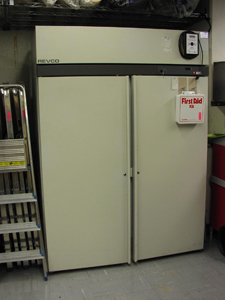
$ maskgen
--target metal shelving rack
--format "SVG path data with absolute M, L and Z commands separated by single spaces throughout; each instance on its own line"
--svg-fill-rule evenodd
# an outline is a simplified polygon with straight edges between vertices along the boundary
M 0 251 L 0 263 L 6 263 L 8 269 L 12 269 L 15 262 L 18 268 L 22 266 L 26 268 L 32 265 L 43 265 L 44 279 L 48 280 L 48 271 L 41 225 L 34 173 L 31 146 L 25 87 L 21 85 L 15 84 L 0 85 L 1 95 L 0 100 L 1 100 L 0 131 L 1 135 L 0 144 L 0 238 L 4 246 L 4 251 Z
M 179 29 L 184 30 L 195 24 L 207 19 L 206 16 L 194 12 L 190 17 L 182 18 L 183 19 L 161 16 L 162 15 L 157 15 L 147 10 L 134 10 L 130 8 L 110 9 L 105 7 L 91 8 L 81 8 L 76 10 L 66 6 L 58 5 L 51 7 L 47 7 L 40 3 L 31 3 L 24 5 L 9 5 L 5 4 L 1 5 L 1 26 L 5 29 L 29 29 L 34 28 L 35 25 L 51 25 L 86 26 L 127 27 L 152 28 L 156 28 Z

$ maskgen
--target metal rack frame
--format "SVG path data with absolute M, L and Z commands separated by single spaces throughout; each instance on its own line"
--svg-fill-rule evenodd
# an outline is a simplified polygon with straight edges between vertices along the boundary
M 40 3 L 31 2 L 30 4 L 12 5 L 5 4 L 1 5 L 1 17 L 0 19 L 1 25 L 5 30 L 14 29 L 29 29 L 34 28 L 35 25 L 45 25 L 86 26 L 127 27 L 150 28 L 154 28 L 179 29 L 183 30 L 187 29 L 191 26 L 204 20 L 209 21 L 206 16 L 199 13 L 194 13 L 189 17 L 181 18 L 183 19 L 158 15 L 148 10 L 136 10 L 129 8 L 118 8 L 112 9 L 104 7 L 92 8 L 81 8 L 76 10 L 69 7 L 68 6 L 56 5 L 52 7 L 47 7 Z
M 11 205 L 13 204 L 21 206 L 22 203 L 34 203 L 33 209 L 31 209 L 31 214 L 35 215 L 32 221 L 28 220 L 25 216 L 28 212 L 23 214 L 22 206 L 19 212 L 23 216 L 20 216 L 20 220 L 18 223 L 17 214 L 12 207 L 10 221 L 6 220 L 0 224 L 0 235 L 11 234 L 16 234 L 33 231 L 33 232 L 39 233 L 33 237 L 36 239 L 36 236 L 39 242 L 34 248 L 24 242 L 24 247 L 19 246 L 14 249 L 8 245 L 9 237 L 7 237 L 6 244 L 5 253 L 0 253 L 0 263 L 7 263 L 10 268 L 12 267 L 12 263 L 15 262 L 21 264 L 21 262 L 26 262 L 26 267 L 30 265 L 26 261 L 43 260 L 43 265 L 44 279 L 48 280 L 48 268 L 46 259 L 44 243 L 41 226 L 41 220 L 39 210 L 39 204 L 37 199 L 37 195 L 33 163 L 30 137 L 29 124 L 27 105 L 26 92 L 24 86 L 17 84 L 1 84 L 0 89 L 4 91 L 9 91 L 9 89 L 17 89 L 20 93 L 20 112 L 24 121 L 22 121 L 22 130 L 24 138 L 20 138 L 22 143 L 27 143 L 24 146 L 25 157 L 27 155 L 26 159 L 22 156 L 21 160 L 25 159 L 30 165 L 26 164 L 26 168 L 22 163 L 17 170 L 17 168 L 11 168 L 11 161 L 9 164 L 5 164 L 5 160 L 17 160 L 16 154 L 20 153 L 20 149 L 18 146 L 20 140 L 15 139 L 11 136 L 10 138 L 1 140 L 1 159 L 4 163 L 0 171 L 4 175 L 6 173 L 12 172 L 13 186 L 14 189 L 14 182 L 13 174 L 17 175 L 17 171 L 22 171 L 29 172 L 31 178 L 27 180 L 27 192 L 21 187 L 13 194 L 9 192 L 5 194 L 3 189 L 0 196 L 0 205 Z M 12 129 L 11 106 L 10 104 L 10 111 L 5 101 L 5 111 L 9 111 L 10 116 L 7 121 L 11 123 L 10 125 Z M 2 211 L 6 212 L 6 207 L 0 208 L 1 217 L 7 218 L 6 213 L 2 214 Z M 13 129 L 7 131 L 13 135 Z M 15 156 L 11 158 L 10 154 Z M 7 96 L 9 100 L 10 102 L 10 97 Z M 7 93 L 3 95 L 10 95 Z M 9 177 L 7 179 L 9 183 Z M 29 186 L 29 181 L 30 183 L 30 189 Z

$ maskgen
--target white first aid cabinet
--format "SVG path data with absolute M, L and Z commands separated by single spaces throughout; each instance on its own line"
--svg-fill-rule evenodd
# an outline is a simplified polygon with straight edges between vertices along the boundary
M 203 94 L 186 93 L 184 92 L 185 93 L 176 96 L 176 122 L 180 124 L 200 124 L 204 122 L 205 104 L 205 98 Z

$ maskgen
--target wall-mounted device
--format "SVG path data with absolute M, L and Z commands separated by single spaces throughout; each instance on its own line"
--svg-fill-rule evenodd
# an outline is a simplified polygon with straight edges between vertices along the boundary
M 192 59 L 198 56 L 199 54 L 199 37 L 198 33 L 195 33 L 190 31 L 186 31 L 182 33 L 181 34 L 179 40 L 179 50 L 182 57 L 186 59 Z

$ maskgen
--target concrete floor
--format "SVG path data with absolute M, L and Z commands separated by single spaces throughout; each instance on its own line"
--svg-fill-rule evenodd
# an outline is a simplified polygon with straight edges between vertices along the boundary
M 143 261 L 136 264 L 129 265 L 122 265 L 81 270 L 68 271 L 49 274 L 48 282 L 43 280 L 42 268 L 16 269 L 12 271 L 7 271 L 5 265 L 0 265 L 0 299 L 3 300 L 65 300 L 126 300 L 130 299 L 145 300 L 201 300 L 225 299 L 225 258 L 220 252 L 217 245 L 217 241 L 213 238 L 213 242 L 207 241 L 203 251 Z

